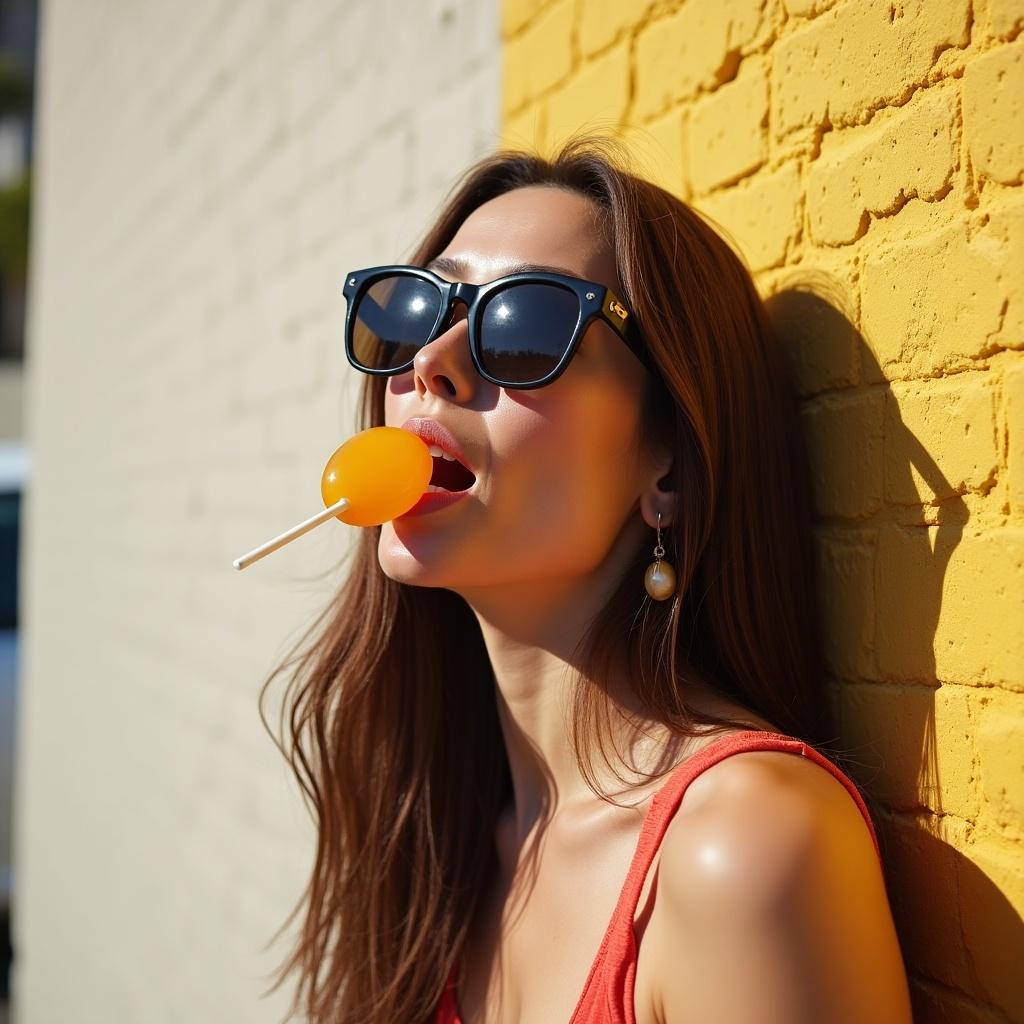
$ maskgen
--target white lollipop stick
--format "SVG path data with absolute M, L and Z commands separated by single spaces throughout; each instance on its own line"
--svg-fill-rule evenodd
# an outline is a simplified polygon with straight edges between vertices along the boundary
M 320 524 L 335 516 L 349 506 L 349 499 L 344 498 L 275 538 L 254 549 L 241 557 L 233 560 L 233 566 L 238 570 L 243 569 L 257 560 L 281 547 Z

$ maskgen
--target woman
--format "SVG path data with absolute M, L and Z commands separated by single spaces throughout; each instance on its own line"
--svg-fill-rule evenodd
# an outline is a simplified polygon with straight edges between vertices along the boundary
M 870 814 L 853 782 L 822 752 L 830 731 L 817 661 L 809 496 L 796 410 L 780 352 L 749 273 L 724 241 L 685 203 L 627 171 L 609 140 L 576 138 L 551 161 L 508 150 L 482 160 L 465 173 L 407 267 L 354 271 L 346 278 L 348 360 L 365 374 L 361 426 L 403 426 L 434 442 L 435 482 L 458 493 L 361 533 L 351 571 L 336 600 L 311 627 L 307 649 L 275 670 L 296 665 L 289 755 L 317 818 L 319 841 L 300 938 L 277 983 L 298 969 L 303 1012 L 314 1022 L 743 1024 L 910 1021 L 907 987 Z

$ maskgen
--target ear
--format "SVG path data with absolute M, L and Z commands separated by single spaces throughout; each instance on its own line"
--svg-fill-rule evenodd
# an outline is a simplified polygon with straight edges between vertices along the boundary
M 677 493 L 672 487 L 676 472 L 676 461 L 672 453 L 666 451 L 654 462 L 649 471 L 646 485 L 640 497 L 641 512 L 646 523 L 654 530 L 659 524 L 658 512 L 661 514 L 660 523 L 662 530 L 673 522 L 677 504 Z

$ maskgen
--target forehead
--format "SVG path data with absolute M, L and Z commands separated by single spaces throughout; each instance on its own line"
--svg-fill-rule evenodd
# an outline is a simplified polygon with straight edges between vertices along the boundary
M 517 263 L 536 263 L 559 267 L 572 274 L 615 287 L 615 270 L 611 247 L 602 229 L 599 206 L 578 192 L 551 186 L 529 186 L 515 189 L 494 198 L 472 211 L 462 223 L 443 254 L 458 259 L 467 266 L 466 281 L 481 283 L 507 273 L 510 266 Z

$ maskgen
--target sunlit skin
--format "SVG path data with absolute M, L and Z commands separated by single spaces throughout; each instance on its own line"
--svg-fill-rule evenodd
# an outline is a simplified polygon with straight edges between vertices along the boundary
M 574 762 L 557 706 L 566 662 L 587 623 L 605 602 L 638 549 L 654 545 L 658 511 L 664 528 L 671 522 L 675 495 L 657 486 L 672 464 L 668 452 L 653 467 L 640 464 L 635 445 L 645 369 L 609 325 L 593 321 L 567 369 L 551 386 L 527 391 L 499 388 L 477 375 L 468 347 L 465 305 L 459 303 L 456 323 L 419 351 L 409 372 L 389 379 L 385 401 L 385 424 L 398 425 L 413 414 L 434 417 L 451 428 L 478 469 L 474 494 L 432 515 L 389 521 L 382 526 L 379 561 L 385 574 L 408 584 L 451 589 L 463 597 L 478 616 L 502 698 L 511 713 L 506 737 L 515 790 L 517 833 L 524 835 L 545 804 L 558 810 L 594 801 Z M 479 284 L 503 275 L 515 261 L 547 264 L 622 292 L 608 245 L 599 233 L 594 208 L 583 196 L 552 188 L 536 187 L 514 190 L 481 206 L 466 219 L 443 254 L 466 261 L 464 280 Z M 638 606 L 645 595 L 638 578 Z
M 639 781 L 624 795 L 599 758 L 593 765 L 604 788 L 629 807 L 613 808 L 593 796 L 576 764 L 569 731 L 567 666 L 573 647 L 639 551 L 652 551 L 659 511 L 663 529 L 674 519 L 675 494 L 659 486 L 672 464 L 670 450 L 645 463 L 636 445 L 645 370 L 609 325 L 594 321 L 563 376 L 548 387 L 527 391 L 499 389 L 476 374 L 468 346 L 464 304 L 450 328 L 419 351 L 410 370 L 386 381 L 385 424 L 398 426 L 411 416 L 435 417 L 455 434 L 478 473 L 471 495 L 433 514 L 384 522 L 377 553 L 383 573 L 406 584 L 454 590 L 476 614 L 494 671 L 498 708 L 515 794 L 496 831 L 500 874 L 472 931 L 465 956 L 466 980 L 457 993 L 464 1024 L 566 1024 L 573 1010 L 622 886 L 650 797 L 664 780 Z M 750 752 L 727 758 L 702 774 L 688 789 L 646 879 L 635 919 L 638 960 L 634 991 L 637 1024 L 671 1024 L 711 1019 L 724 1024 L 878 1020 L 865 1015 L 902 998 L 899 955 L 875 857 L 862 818 L 839 782 L 817 767 L 780 752 Z M 481 284 L 507 273 L 513 262 L 539 263 L 606 285 L 625 296 L 592 200 L 568 190 L 537 186 L 513 190 L 482 205 L 466 218 L 442 255 L 461 260 L 465 272 L 440 276 Z M 777 732 L 776 725 L 711 693 L 691 692 L 690 703 Z M 631 748 L 641 768 L 652 771 L 665 744 L 665 730 L 651 722 L 649 736 Z M 890 1002 L 856 1002 L 864 971 L 872 971 Z M 794 1016 L 795 1001 L 815 1009 L 843 1005 L 848 1016 Z M 623 708 L 639 712 L 627 679 L 621 678 L 611 694 Z M 772 907 L 761 929 L 736 908 Z M 825 911 L 846 906 L 850 913 L 838 936 Z M 720 1002 L 722 998 L 754 985 L 751 1003 Z M 689 756 L 708 741 L 697 736 L 675 758 Z M 792 878 L 813 878 L 815 891 L 801 890 Z M 637 577 L 637 608 L 647 597 Z M 844 886 L 845 904 L 832 891 Z

